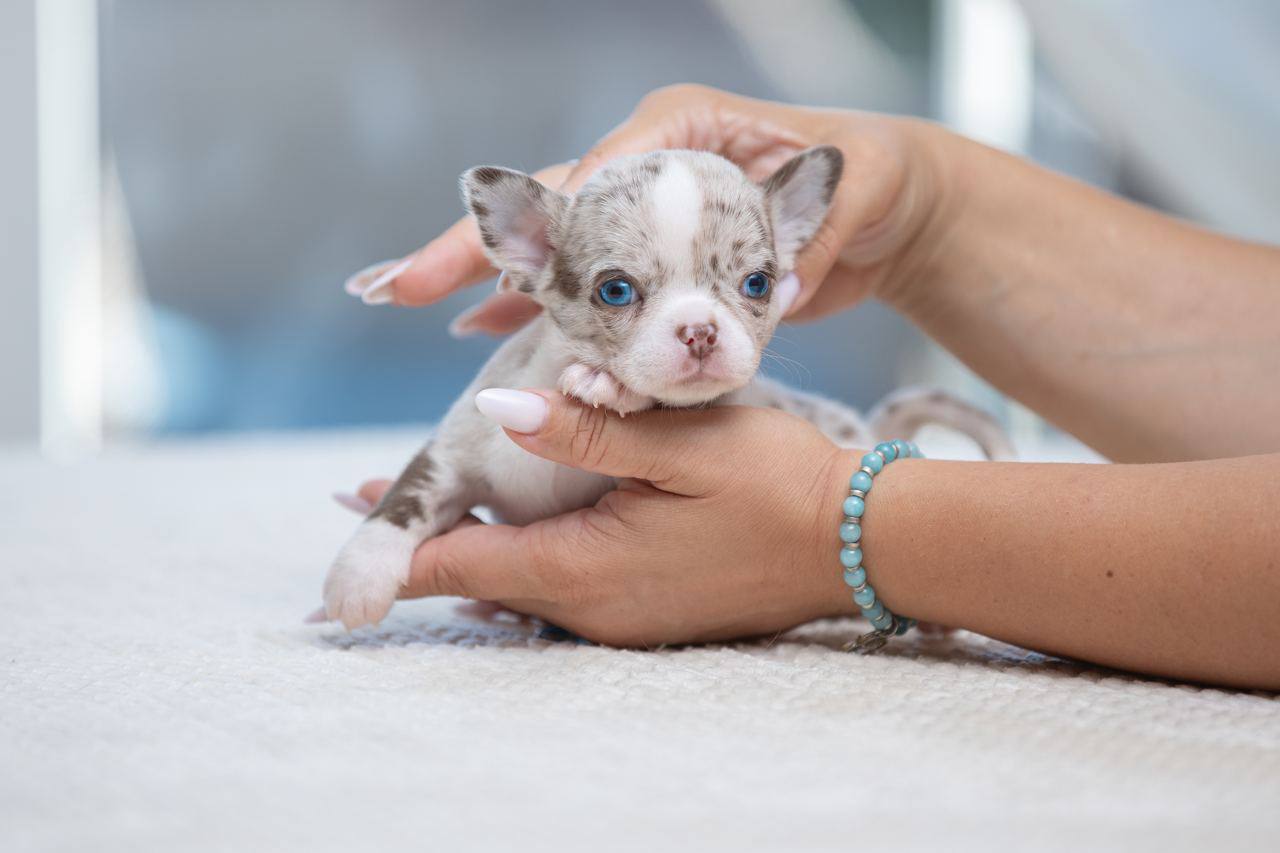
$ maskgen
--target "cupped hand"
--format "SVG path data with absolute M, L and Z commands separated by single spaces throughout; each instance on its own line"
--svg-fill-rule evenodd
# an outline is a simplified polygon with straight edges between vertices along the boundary
M 685 84 L 657 90 L 642 99 L 631 115 L 576 162 L 552 167 L 535 175 L 547 185 L 572 193 L 599 168 L 616 157 L 659 149 L 690 148 L 715 152 L 738 164 L 752 179 L 761 180 L 801 149 L 818 144 L 836 144 L 844 154 L 845 171 L 826 221 L 796 263 L 801 290 L 790 310 L 792 319 L 810 319 L 845 308 L 871 295 L 886 295 L 900 289 L 934 241 L 924 233 L 937 224 L 944 179 L 941 131 L 915 120 L 857 112 L 803 108 L 752 99 L 701 86 Z M 483 254 L 475 221 L 467 216 L 408 258 L 369 271 L 348 289 L 370 301 L 423 306 L 497 274 Z M 511 332 L 536 315 L 538 308 L 519 294 L 501 294 L 460 316 L 452 327 L 456 334 Z
M 619 478 L 619 485 L 594 506 L 521 527 L 479 524 L 471 520 L 419 547 L 402 598 L 446 595 L 498 602 L 606 644 L 638 647 L 754 636 L 777 632 L 813 619 L 852 611 L 837 559 L 839 507 L 858 453 L 837 448 L 808 422 L 779 411 L 738 407 L 637 413 L 625 418 L 581 405 L 554 392 L 538 391 L 530 404 L 546 406 L 542 427 L 528 434 L 507 430 L 508 437 L 527 451 L 562 464 Z M 376 502 L 388 481 L 375 481 L 362 488 L 363 499 Z

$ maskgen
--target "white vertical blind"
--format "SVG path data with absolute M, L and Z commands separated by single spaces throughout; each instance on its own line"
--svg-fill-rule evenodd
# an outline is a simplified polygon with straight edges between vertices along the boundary
M 55 457 L 70 458 L 98 448 L 102 437 L 102 394 L 101 179 L 98 92 L 98 41 L 97 0 L 38 0 L 35 26 L 38 160 L 38 230 L 40 338 L 40 436 L 42 448 Z

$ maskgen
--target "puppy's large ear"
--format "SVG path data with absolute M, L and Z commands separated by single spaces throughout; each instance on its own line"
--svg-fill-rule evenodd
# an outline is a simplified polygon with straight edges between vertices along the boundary
M 792 270 L 796 255 L 812 238 L 825 217 L 843 169 L 843 155 L 837 147 L 825 145 L 806 149 L 788 161 L 765 181 L 764 190 L 774 232 L 775 247 L 781 271 Z
M 528 175 L 503 168 L 484 166 L 468 170 L 460 177 L 464 204 L 476 218 L 486 254 L 495 265 L 506 273 L 501 289 L 516 289 L 528 293 L 533 293 L 539 275 L 545 268 L 555 250 L 561 220 L 568 200 L 559 193 L 549 189 Z

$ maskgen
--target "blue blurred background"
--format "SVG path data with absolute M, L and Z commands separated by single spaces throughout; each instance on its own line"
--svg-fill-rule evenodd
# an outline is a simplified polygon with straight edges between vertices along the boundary
M 114 437 L 417 422 L 438 418 L 497 344 L 489 339 L 453 340 L 445 331 L 450 318 L 491 291 L 485 285 L 426 309 L 369 308 L 340 291 L 345 275 L 375 260 L 402 256 L 460 216 L 456 177 L 472 164 L 493 163 L 529 170 L 576 156 L 623 118 L 646 92 L 668 83 L 692 80 L 763 98 L 927 116 L 1105 187 L 1227 231 L 1275 241 L 1280 212 L 1276 159 L 1280 110 L 1270 88 L 1280 77 L 1280 5 L 1252 0 L 1231 3 L 969 0 L 655 0 L 644 2 L 478 0 L 104 0 L 84 6 L 94 15 L 101 164 L 102 317 L 98 329 L 101 435 Z M 773 348 L 796 364 L 781 377 L 865 407 L 903 382 L 939 382 L 996 409 L 1026 431 L 1043 428 L 974 379 L 890 312 L 875 304 L 815 325 L 783 327 Z

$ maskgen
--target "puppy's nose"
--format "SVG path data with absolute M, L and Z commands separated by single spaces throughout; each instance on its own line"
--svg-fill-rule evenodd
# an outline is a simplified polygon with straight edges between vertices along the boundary
M 692 356 L 702 359 L 714 349 L 717 339 L 717 326 L 713 323 L 702 323 L 698 324 L 684 325 L 677 329 L 677 336 L 688 348 Z

